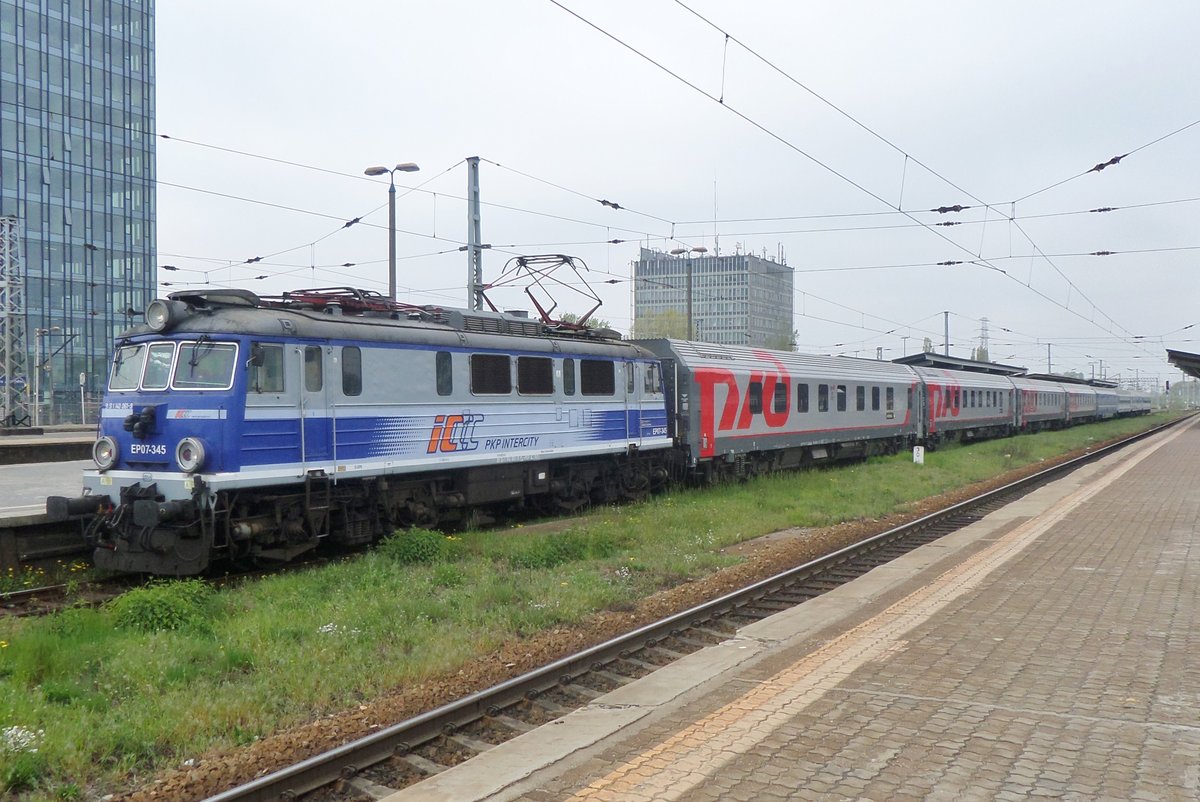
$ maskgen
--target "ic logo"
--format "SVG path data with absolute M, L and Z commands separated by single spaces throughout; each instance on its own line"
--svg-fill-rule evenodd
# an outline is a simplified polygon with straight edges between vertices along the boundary
M 473 437 L 475 425 L 484 419 L 484 415 L 474 414 L 456 414 L 452 415 L 436 415 L 427 447 L 427 453 L 469 451 L 478 449 L 478 443 Z

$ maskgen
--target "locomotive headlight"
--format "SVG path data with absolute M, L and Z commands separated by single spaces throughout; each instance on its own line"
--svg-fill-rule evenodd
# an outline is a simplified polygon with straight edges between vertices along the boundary
M 145 321 L 148 327 L 157 332 L 163 332 L 177 323 L 182 319 L 186 305 L 176 301 L 161 299 L 156 299 L 147 306 L 145 314 Z
M 176 462 L 181 470 L 187 473 L 193 473 L 197 471 L 203 466 L 206 454 L 202 441 L 196 438 L 188 437 L 181 440 L 178 444 L 175 451 Z
M 119 453 L 116 441 L 112 437 L 105 436 L 100 438 L 94 443 L 92 453 L 94 461 L 100 470 L 107 470 L 115 465 Z

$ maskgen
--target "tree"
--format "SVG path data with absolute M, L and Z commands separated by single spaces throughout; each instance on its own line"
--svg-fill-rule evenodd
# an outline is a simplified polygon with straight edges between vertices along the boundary
M 592 317 L 588 319 L 585 325 L 588 328 L 594 329 L 611 328 L 610 322 L 606 320 Z M 567 312 L 561 316 L 561 322 L 568 323 L 578 323 L 579 315 Z
M 674 309 L 668 309 L 661 312 L 644 314 L 635 319 L 633 329 L 633 337 L 642 339 L 661 338 L 687 339 L 687 324 L 686 315 Z

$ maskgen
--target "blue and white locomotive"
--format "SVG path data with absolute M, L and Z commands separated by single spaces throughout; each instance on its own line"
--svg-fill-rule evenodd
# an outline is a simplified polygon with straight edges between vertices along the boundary
M 327 539 L 346 544 L 367 542 L 401 524 L 435 524 L 499 503 L 540 502 L 551 509 L 573 509 L 598 499 L 613 500 L 642 494 L 665 480 L 664 461 L 646 456 L 671 447 L 658 359 L 634 344 L 579 335 L 548 336 L 536 321 L 511 315 L 404 306 L 360 291 L 314 290 L 268 300 L 240 290 L 177 293 L 149 305 L 145 325 L 118 340 L 94 454 L 97 470 L 85 473 L 83 499 L 50 501 L 51 512 L 94 512 L 89 528 L 98 568 L 190 575 L 226 559 L 288 560 Z
M 324 542 L 364 544 L 399 526 L 464 523 L 498 506 L 531 505 L 551 512 L 640 497 L 671 481 L 702 481 L 900 450 L 917 443 L 990 437 L 1150 411 L 1149 397 L 1054 381 L 672 340 L 621 341 L 617 334 L 510 314 L 409 306 L 360 290 L 336 287 L 263 298 L 242 289 L 177 292 L 148 306 L 145 324 L 118 339 L 93 455 L 98 469 L 85 472 L 82 497 L 48 499 L 51 515 L 83 517 L 98 568 L 172 575 L 197 574 L 218 563 L 288 561 Z

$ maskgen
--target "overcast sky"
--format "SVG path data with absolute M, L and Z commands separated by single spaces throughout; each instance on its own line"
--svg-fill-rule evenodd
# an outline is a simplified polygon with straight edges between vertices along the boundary
M 1200 255 L 1200 123 L 1200 20 L 1196 0 L 983 3 L 660 0 L 441 0 L 437 2 L 174 0 L 157 4 L 157 107 L 158 145 L 158 244 L 161 281 L 242 286 L 266 295 L 309 285 L 387 289 L 387 180 L 362 176 L 369 165 L 416 162 L 421 172 L 398 175 L 399 281 L 403 300 L 466 306 L 466 156 L 482 158 L 484 281 L 494 281 L 515 254 L 563 253 L 581 257 L 604 304 L 597 314 L 624 332 L 631 324 L 630 273 L 640 244 L 663 250 L 695 246 L 781 255 L 796 272 L 795 326 L 801 351 L 893 357 L 917 351 L 926 336 L 941 350 L 943 313 L 950 311 L 951 354 L 967 357 L 988 318 L 993 359 L 1044 371 L 1049 347 L 1053 370 L 1177 380 L 1162 349 L 1200 350 L 1196 262 Z M 587 311 L 582 299 L 562 296 L 566 311 Z M 500 294 L 497 306 L 529 306 L 517 296 Z M 940 214 L 928 210 L 961 204 L 970 210 Z

